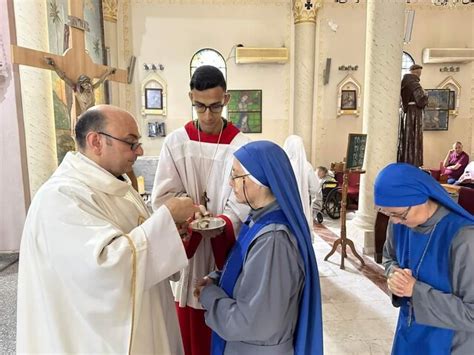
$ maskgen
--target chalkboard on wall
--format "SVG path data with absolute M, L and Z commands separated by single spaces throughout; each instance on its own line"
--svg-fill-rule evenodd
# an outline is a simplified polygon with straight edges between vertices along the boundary
M 348 141 L 347 153 L 346 158 L 346 169 L 350 170 L 353 169 L 361 169 L 363 165 L 367 138 L 367 134 L 349 134 Z

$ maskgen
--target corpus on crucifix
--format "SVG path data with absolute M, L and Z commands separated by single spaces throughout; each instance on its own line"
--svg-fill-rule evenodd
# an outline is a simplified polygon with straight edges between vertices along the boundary
M 116 69 L 100 64 L 94 63 L 88 54 L 85 47 L 85 31 L 89 30 L 88 23 L 83 20 L 84 11 L 83 0 L 69 0 L 68 15 L 68 25 L 70 29 L 70 40 L 69 48 L 65 51 L 63 55 L 57 55 L 50 53 L 12 45 L 12 58 L 14 63 L 24 65 L 45 69 L 54 70 L 65 83 L 73 89 L 75 102 L 70 113 L 71 117 L 71 129 L 74 130 L 76 118 L 84 111 L 95 104 L 94 90 L 100 86 L 105 79 L 123 83 L 127 83 L 127 71 L 122 69 Z M 99 79 L 93 83 L 94 78 Z
M 89 108 L 95 105 L 95 99 L 94 90 L 97 89 L 108 76 L 116 72 L 116 68 L 107 68 L 95 83 L 93 83 L 91 78 L 87 75 L 81 74 L 75 82 L 66 75 L 66 73 L 57 66 L 53 58 L 49 57 L 45 58 L 46 63 L 54 69 L 57 74 L 73 91 L 75 98 L 75 113 L 71 111 L 71 128 L 74 129 L 75 123 L 75 116 L 78 116 Z

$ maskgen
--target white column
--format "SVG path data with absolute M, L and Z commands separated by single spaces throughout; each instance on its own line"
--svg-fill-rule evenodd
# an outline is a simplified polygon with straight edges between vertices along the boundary
M 104 29 L 105 45 L 108 49 L 108 60 L 110 60 L 107 64 L 112 67 L 118 68 L 118 29 L 117 22 L 118 4 L 118 0 L 102 0 L 102 6 L 104 22 Z M 119 85 L 124 85 L 119 83 L 111 81 L 108 81 L 109 88 L 110 104 L 118 105 L 119 101 Z
M 365 69 L 363 108 L 363 130 L 368 136 L 365 159 L 365 167 L 366 173 L 362 175 L 359 196 L 359 207 L 355 217 L 348 225 L 348 237 L 352 239 L 364 238 L 364 253 L 369 254 L 374 253 L 374 226 L 376 213 L 373 202 L 373 186 L 376 175 L 387 164 L 396 161 L 396 156 L 398 129 L 398 114 L 400 90 L 401 61 L 403 46 L 405 7 L 405 0 L 382 1 L 378 0 L 367 0 L 367 9 Z
M 293 11 L 295 27 L 295 51 L 293 63 L 294 63 L 294 106 L 293 115 L 294 119 L 293 130 L 295 134 L 301 136 L 304 142 L 305 148 L 308 158 L 311 158 L 312 146 L 312 124 L 314 79 L 315 57 L 315 49 L 316 17 L 318 8 L 321 6 L 320 1 L 313 1 L 293 0 Z

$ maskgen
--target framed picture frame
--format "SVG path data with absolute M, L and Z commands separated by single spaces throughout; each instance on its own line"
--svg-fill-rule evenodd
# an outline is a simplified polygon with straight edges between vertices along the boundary
M 342 90 L 341 93 L 341 104 L 340 109 L 343 110 L 356 110 L 357 108 L 357 94 L 356 90 Z
M 161 137 L 165 137 L 166 135 L 166 129 L 165 122 L 149 122 L 148 125 L 148 137 L 152 138 Z
M 427 89 L 426 91 L 428 95 L 428 102 L 425 108 L 423 118 L 423 131 L 433 131 L 448 130 L 449 115 L 449 111 L 451 94 L 451 90 L 447 89 Z
M 158 136 L 158 131 L 157 122 L 149 122 L 148 125 L 148 137 L 149 137 L 153 138 Z
M 449 110 L 425 110 L 423 120 L 423 131 L 435 131 L 448 130 L 449 116 Z
M 150 110 L 162 110 L 163 108 L 163 90 L 160 88 L 145 88 L 145 109 Z
M 427 89 L 426 91 L 428 95 L 428 102 L 425 110 L 449 110 L 450 93 L 450 89 Z
M 262 90 L 229 90 L 230 96 L 230 100 L 228 104 L 228 119 L 238 128 L 244 133 L 262 133 Z
M 162 123 L 157 123 L 157 132 L 160 137 L 165 137 L 166 135 L 166 127 L 165 122 L 160 122 Z

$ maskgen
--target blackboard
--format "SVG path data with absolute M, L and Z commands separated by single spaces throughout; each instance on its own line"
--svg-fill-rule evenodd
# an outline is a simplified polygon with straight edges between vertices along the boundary
M 367 138 L 367 134 L 349 134 L 348 141 L 347 153 L 346 158 L 346 169 L 361 169 L 363 165 Z

